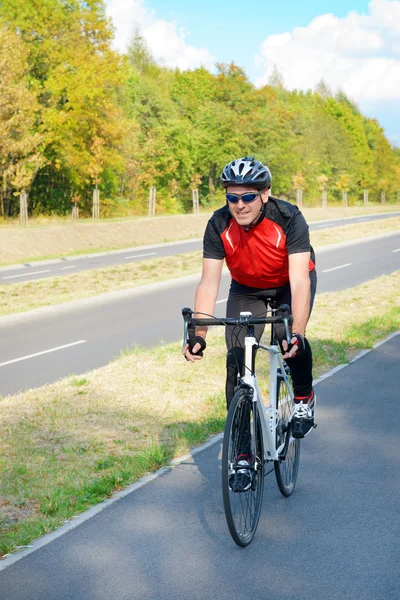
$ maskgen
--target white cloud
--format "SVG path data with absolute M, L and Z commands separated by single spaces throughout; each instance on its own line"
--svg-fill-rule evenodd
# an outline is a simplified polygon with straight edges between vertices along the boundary
M 185 29 L 178 27 L 177 21 L 166 21 L 162 19 L 157 19 L 156 13 L 148 8 L 144 0 L 107 0 L 107 15 L 112 18 L 115 28 L 115 45 L 118 50 L 125 51 L 135 28 L 139 26 L 142 35 L 146 41 L 152 54 L 156 60 L 169 67 L 178 67 L 183 70 L 204 66 L 210 69 L 214 67 L 215 59 L 206 48 L 197 48 L 185 42 Z
M 265 85 L 275 65 L 284 78 L 285 86 L 291 89 L 313 89 L 322 78 L 334 90 L 341 89 L 362 106 L 364 102 L 390 101 L 400 99 L 400 0 L 371 0 L 368 7 L 368 14 L 349 13 L 345 18 L 338 18 L 331 14 L 325 14 L 317 17 L 306 27 L 296 28 L 291 32 L 267 37 L 261 45 L 256 60 L 257 64 L 264 69 L 264 75 L 257 80 L 257 85 Z

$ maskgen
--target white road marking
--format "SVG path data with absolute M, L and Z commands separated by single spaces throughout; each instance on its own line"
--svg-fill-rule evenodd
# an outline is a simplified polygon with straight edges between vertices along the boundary
M 124 260 L 132 259 L 140 257 L 149 256 L 157 254 L 157 252 L 152 252 L 150 253 L 145 253 L 136 255 L 128 256 L 124 257 Z
M 351 266 L 352 263 L 349 263 L 342 265 L 327 269 L 323 270 L 322 272 L 324 273 L 340 269 L 350 266 Z
M 1 367 L 18 362 L 39 356 L 74 346 L 88 342 L 85 340 L 81 340 L 75 342 L 60 346 L 49 349 L 39 352 L 28 355 L 14 359 L 1 363 L 0 362 L 0 367 Z
M 29 272 L 21 274 L 4 277 L 1 279 L 11 279 L 16 278 L 25 277 L 33 275 L 40 274 L 48 272 L 50 272 L 50 269 L 45 269 L 47 270 L 42 270 L 33 272 Z
M 76 265 L 74 265 L 70 266 L 62 267 L 62 271 L 63 270 L 69 269 L 76 268 Z
M 392 251 L 393 253 L 400 252 L 400 248 L 396 249 Z
M 227 298 L 219 300 L 215 303 L 218 304 L 228 301 L 227 300 Z

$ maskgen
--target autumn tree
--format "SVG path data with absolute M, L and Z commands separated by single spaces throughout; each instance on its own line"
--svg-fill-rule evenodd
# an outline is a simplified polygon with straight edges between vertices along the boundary
M 29 70 L 27 61 L 28 51 L 18 35 L 0 24 L 0 168 L 1 186 L 0 205 L 1 215 L 6 216 L 13 212 L 14 199 L 13 195 L 22 192 L 29 192 L 31 185 L 38 170 L 44 163 L 42 148 L 43 136 L 37 131 L 35 126 L 38 117 L 39 109 L 34 86 L 30 85 L 28 76 Z
M 0 6 L 0 14 L 9 26 L 18 32 L 28 51 L 29 76 L 34 83 L 40 108 L 40 119 L 37 128 L 44 137 L 44 154 L 47 162 L 46 177 L 52 177 L 60 171 L 66 174 L 72 192 L 89 190 L 91 186 L 91 177 L 87 167 L 93 160 L 92 150 L 95 140 L 102 139 L 103 161 L 102 183 L 104 187 L 115 187 L 117 172 L 123 167 L 119 148 L 124 132 L 121 114 L 117 101 L 119 90 L 124 84 L 119 57 L 111 50 L 112 30 L 105 13 L 104 3 L 100 0 L 41 0 L 40 4 L 32 0 L 3 0 Z

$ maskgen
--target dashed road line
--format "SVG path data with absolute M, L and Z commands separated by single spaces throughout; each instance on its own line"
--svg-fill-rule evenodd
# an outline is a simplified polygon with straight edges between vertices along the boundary
M 73 268 L 76 268 L 76 265 L 72 265 L 70 266 L 62 267 L 61 271 L 62 270 L 71 269 Z
M 323 270 L 322 273 L 325 273 L 340 269 L 351 266 L 352 263 L 348 263 L 343 265 L 338 266 Z
M 17 278 L 29 276 L 50 272 L 50 269 L 45 269 L 47 270 L 42 270 L 33 272 L 29 272 L 21 274 L 14 275 L 3 277 L 4 280 L 9 279 Z
M 400 248 L 396 249 L 392 251 L 393 253 L 400 252 Z
M 81 344 L 86 343 L 88 340 L 80 340 L 75 342 L 74 342 L 60 346 L 51 348 L 46 350 L 35 353 L 14 359 L 0 363 L 0 367 L 2 367 L 11 364 L 29 359 L 57 351 L 64 349 Z
M 129 256 L 124 257 L 124 260 L 132 259 L 142 257 L 155 255 L 158 253 L 156 252 L 152 252 L 150 253 L 146 253 Z

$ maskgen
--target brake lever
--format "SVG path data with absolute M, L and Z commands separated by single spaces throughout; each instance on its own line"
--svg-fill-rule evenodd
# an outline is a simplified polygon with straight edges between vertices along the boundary
M 182 310 L 182 314 L 184 321 L 183 345 L 182 349 L 184 350 L 186 346 L 189 342 L 189 326 L 193 312 L 190 308 L 183 308 Z
M 285 337 L 288 344 L 289 346 L 291 343 L 291 330 L 292 318 L 290 314 L 290 309 L 289 305 L 285 304 L 283 304 L 280 308 L 280 309 L 284 314 L 285 312 L 285 317 L 282 313 L 282 317 L 285 328 Z

